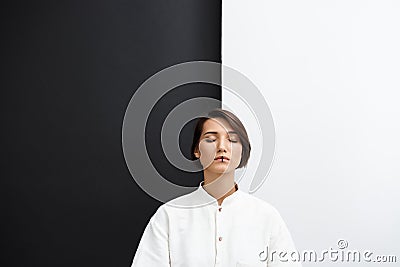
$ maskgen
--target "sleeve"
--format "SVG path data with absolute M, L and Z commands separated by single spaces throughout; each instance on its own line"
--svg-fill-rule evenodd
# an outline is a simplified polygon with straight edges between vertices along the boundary
M 145 229 L 141 239 L 134 257 L 131 267 L 146 267 L 151 266 L 166 267 L 170 267 L 169 245 L 168 238 L 168 230 L 167 219 L 166 215 L 161 212 L 159 208 L 155 214 L 151 218 L 148 224 Z
M 267 264 L 268 267 L 302 267 L 301 262 L 298 256 L 298 252 L 296 249 L 290 233 L 284 221 L 277 210 L 274 208 L 274 225 L 269 244 L 268 254 L 269 253 Z

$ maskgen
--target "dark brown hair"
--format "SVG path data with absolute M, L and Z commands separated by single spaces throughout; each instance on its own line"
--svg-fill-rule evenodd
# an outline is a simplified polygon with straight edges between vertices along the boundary
M 251 147 L 247 133 L 245 128 L 239 118 L 231 112 L 220 108 L 218 108 L 210 111 L 207 115 L 207 117 L 203 117 L 199 118 L 195 127 L 191 149 L 191 160 L 196 160 L 197 159 L 194 154 L 198 146 L 205 121 L 211 118 L 220 118 L 225 119 L 228 123 L 237 133 L 240 139 L 242 145 L 242 149 L 241 162 L 237 168 L 240 168 L 246 166 L 250 155 Z

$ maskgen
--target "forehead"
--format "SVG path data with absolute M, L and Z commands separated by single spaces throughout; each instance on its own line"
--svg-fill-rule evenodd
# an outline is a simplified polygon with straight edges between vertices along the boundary
M 206 120 L 203 125 L 203 129 L 202 134 L 206 133 L 207 132 L 217 132 L 223 134 L 228 133 L 226 132 L 234 131 L 234 130 L 230 124 L 224 119 L 220 118 L 211 118 L 207 120 Z

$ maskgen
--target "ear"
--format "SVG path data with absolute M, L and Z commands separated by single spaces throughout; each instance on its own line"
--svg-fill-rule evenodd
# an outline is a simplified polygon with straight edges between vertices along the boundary
M 195 147 L 194 154 L 196 158 L 200 158 L 200 153 L 198 147 L 196 149 Z

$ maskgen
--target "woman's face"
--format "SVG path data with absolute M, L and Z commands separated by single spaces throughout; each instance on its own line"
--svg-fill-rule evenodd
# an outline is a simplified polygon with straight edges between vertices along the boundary
M 227 123 L 225 119 L 219 118 L 213 118 L 205 121 L 199 143 L 198 149 L 195 154 L 198 157 L 200 157 L 200 161 L 205 171 L 206 170 L 215 173 L 226 173 L 234 171 L 240 165 L 242 150 L 242 146 L 238 134 L 236 134 L 231 126 Z M 223 155 L 224 159 L 216 159 L 216 158 Z

